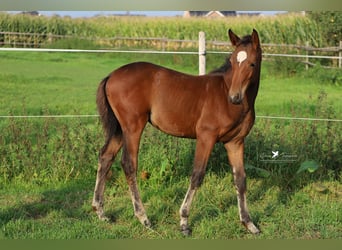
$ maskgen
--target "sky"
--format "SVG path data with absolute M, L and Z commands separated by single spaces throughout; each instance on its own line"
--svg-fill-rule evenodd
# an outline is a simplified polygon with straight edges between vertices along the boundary
M 90 17 L 98 15 L 104 15 L 123 14 L 127 14 L 127 11 L 39 11 L 42 15 L 51 16 L 55 14 L 57 14 L 61 16 L 70 16 L 75 18 L 80 17 Z M 156 16 L 181 16 L 183 15 L 183 11 L 130 11 L 129 13 L 132 15 L 137 15 Z M 250 12 L 256 12 L 260 13 L 260 12 L 265 15 L 273 15 L 280 12 L 281 11 L 249 11 Z M 242 13 L 249 12 L 247 11 L 238 11 L 238 13 Z

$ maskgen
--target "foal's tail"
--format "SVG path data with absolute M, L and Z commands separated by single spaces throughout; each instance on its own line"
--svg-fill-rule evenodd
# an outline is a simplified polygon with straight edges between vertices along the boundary
M 108 80 L 110 76 L 105 77 L 100 83 L 97 91 L 97 95 L 96 100 L 98 112 L 100 116 L 100 117 L 107 140 L 122 133 L 120 124 L 119 123 L 108 101 L 106 93 L 106 85 Z

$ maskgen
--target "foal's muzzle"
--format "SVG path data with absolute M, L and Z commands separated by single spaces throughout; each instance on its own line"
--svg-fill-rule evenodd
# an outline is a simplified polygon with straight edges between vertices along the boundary
M 230 100 L 232 103 L 238 105 L 236 104 L 240 104 L 242 103 L 242 99 L 243 99 L 241 94 L 240 93 L 236 93 L 238 94 L 232 95 L 230 96 Z

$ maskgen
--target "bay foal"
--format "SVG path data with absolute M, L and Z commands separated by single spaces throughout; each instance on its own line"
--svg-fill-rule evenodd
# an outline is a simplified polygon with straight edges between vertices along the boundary
M 202 76 L 189 75 L 146 62 L 137 62 L 122 66 L 103 79 L 98 88 L 97 97 L 97 105 L 106 136 L 106 142 L 100 152 L 94 195 L 92 205 L 98 216 L 102 221 L 107 219 L 104 213 L 104 193 L 106 176 L 119 150 L 123 149 L 121 162 L 128 184 L 135 214 L 141 223 L 147 227 L 151 226 L 140 197 L 137 184 L 138 154 L 141 136 L 147 122 L 151 123 L 156 128 L 168 134 L 175 136 L 196 139 L 196 147 L 190 184 L 180 209 L 180 223 L 181 231 L 186 235 L 191 233 L 188 223 L 191 205 L 196 191 L 202 184 L 208 159 L 215 143 L 220 142 L 224 144 L 232 168 L 237 195 L 238 205 L 241 223 L 252 233 L 259 233 L 259 229 L 252 222 L 246 205 L 246 178 L 243 159 L 244 151 L 244 140 L 253 126 L 255 118 L 254 104 L 258 92 L 262 52 L 257 31 L 253 30 L 252 34 L 241 39 L 229 29 L 228 34 L 231 42 L 235 49 L 226 65 L 219 70 Z

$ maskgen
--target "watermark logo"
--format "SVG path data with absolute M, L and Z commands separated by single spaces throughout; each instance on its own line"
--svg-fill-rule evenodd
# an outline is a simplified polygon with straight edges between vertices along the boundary
M 269 152 L 261 153 L 258 158 L 260 159 L 258 160 L 263 162 L 278 163 L 288 163 L 297 161 L 297 157 L 298 158 L 296 154 L 286 153 L 288 152 L 282 152 L 278 150 L 272 150 Z
M 279 155 L 279 151 L 272 151 L 272 159 L 278 157 Z

